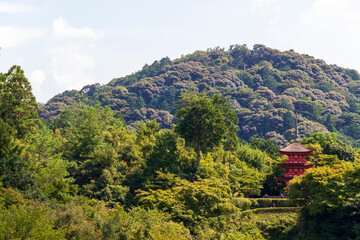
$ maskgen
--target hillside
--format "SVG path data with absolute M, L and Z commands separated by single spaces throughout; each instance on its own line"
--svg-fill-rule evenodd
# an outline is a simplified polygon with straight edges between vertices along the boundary
M 233 58 L 230 53 L 217 49 L 172 61 L 164 59 L 131 76 L 114 80 L 106 86 L 95 85 L 84 87 L 80 92 L 70 91 L 56 97 L 44 107 L 53 110 L 41 112 L 51 118 L 39 121 L 37 113 L 39 109 L 31 90 L 31 86 L 20 66 L 12 66 L 7 73 L 0 73 L 0 239 L 158 239 L 354 239 L 360 235 L 360 194 L 359 190 L 360 160 L 359 150 L 339 140 L 336 134 L 311 133 L 300 142 L 315 152 L 306 159 L 316 167 L 306 170 L 305 174 L 294 178 L 286 190 L 284 182 L 278 182 L 276 177 L 284 175 L 284 169 L 277 166 L 285 160 L 278 154 L 279 145 L 270 140 L 255 137 L 248 143 L 237 138 L 237 115 L 241 118 L 239 134 L 246 140 L 255 135 L 275 136 L 280 142 L 292 132 L 294 109 L 300 109 L 302 131 L 316 127 L 335 131 L 349 141 L 357 129 L 356 96 L 348 90 L 355 88 L 357 82 L 344 73 L 329 70 L 337 81 L 327 78 L 331 84 L 319 84 L 308 78 L 296 81 L 286 75 L 296 70 L 281 71 L 274 68 L 275 63 L 262 62 L 249 68 L 239 56 L 238 71 L 229 65 Z M 208 91 L 200 94 L 185 92 L 177 102 L 178 95 L 188 89 Z M 225 54 L 216 57 L 221 60 L 205 62 L 214 52 Z M 176 126 L 166 129 L 172 123 L 174 102 L 176 107 Z M 287 82 L 306 86 L 281 89 Z M 244 47 L 238 46 L 244 56 L 255 54 Z M 203 63 L 186 60 L 204 55 Z M 157 118 L 163 127 L 154 120 L 142 122 L 147 118 Z M 337 107 L 341 114 L 329 112 Z M 207 93 L 222 93 L 224 97 Z M 123 120 L 122 115 L 128 120 L 129 125 Z M 318 100 L 321 92 L 324 100 Z M 215 61 L 219 66 L 210 66 Z
M 70 106 L 81 104 L 92 105 L 110 106 L 112 110 L 119 111 L 130 127 L 135 127 L 142 120 L 155 119 L 164 127 L 169 128 L 174 118 L 174 106 L 182 93 L 189 90 L 206 91 L 210 94 L 219 94 L 225 97 L 239 118 L 239 136 L 246 141 L 255 136 L 274 140 L 281 145 L 287 144 L 292 138 L 294 130 L 294 113 L 299 113 L 299 131 L 301 137 L 312 131 L 319 132 L 336 132 L 340 138 L 359 147 L 360 121 L 359 97 L 360 93 L 360 76 L 357 71 L 327 64 L 323 61 L 305 54 L 299 54 L 292 50 L 282 52 L 262 45 L 255 45 L 252 50 L 243 45 L 233 45 L 227 50 L 220 48 L 209 49 L 205 51 L 198 51 L 174 60 L 164 58 L 149 65 L 145 65 L 142 70 L 127 76 L 113 79 L 106 85 L 97 84 L 85 86 L 79 91 L 66 91 L 52 98 L 43 106 L 39 116 L 44 119 L 55 117 L 63 110 Z

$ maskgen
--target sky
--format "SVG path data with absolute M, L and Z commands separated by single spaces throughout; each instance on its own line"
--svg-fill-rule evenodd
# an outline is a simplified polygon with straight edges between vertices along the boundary
M 306 54 L 325 60 L 329 64 L 360 70 L 360 1 L 356 0 L 183 0 L 104 0 L 100 1 L 90 0 L 63 0 L 59 1 L 43 0 L 0 0 L 0 72 L 5 73 L 13 65 L 20 65 L 24 71 L 32 86 L 33 92 L 38 102 L 44 103 L 52 97 L 64 91 L 73 89 L 80 90 L 83 86 L 95 83 L 106 84 L 114 78 L 122 77 L 142 69 L 145 64 L 150 64 L 166 56 L 175 59 L 198 50 L 204 50 L 219 46 L 227 49 L 234 44 L 246 44 L 250 49 L 255 44 L 261 44 L 284 51 L 292 49 L 299 53 Z

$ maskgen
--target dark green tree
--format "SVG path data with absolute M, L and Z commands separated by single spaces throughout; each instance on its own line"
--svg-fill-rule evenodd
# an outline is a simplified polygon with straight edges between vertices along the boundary
M 257 148 L 264 152 L 265 152 L 273 159 L 275 159 L 281 156 L 281 154 L 277 151 L 280 149 L 278 145 L 274 140 L 270 139 L 264 140 L 266 139 L 258 138 L 251 138 L 250 142 L 252 147 Z
M 276 91 L 278 84 L 278 83 L 273 75 L 271 68 L 267 65 L 265 65 L 259 72 L 263 80 L 263 84 L 270 89 L 275 92 L 277 92 Z
M 283 126 L 284 130 L 290 129 L 295 127 L 295 118 L 293 113 L 291 112 L 293 111 L 288 110 L 283 116 Z
M 312 101 L 308 100 L 296 100 L 298 101 L 294 101 L 294 105 L 296 112 L 300 113 L 307 118 L 311 120 L 315 120 L 315 121 L 320 119 L 322 111 L 323 111 L 323 107 L 317 102 Z
M 22 156 L 22 153 L 24 149 L 19 140 L 13 137 L 14 132 L 9 125 L 5 123 L 1 118 L 0 121 L 0 180 L 3 186 L 8 187 L 16 188 L 21 190 L 25 190 L 30 188 L 33 184 L 33 174 L 29 170 L 29 165 Z
M 217 95 L 210 97 L 203 93 L 199 94 L 191 93 L 187 93 L 182 96 L 180 103 L 177 107 L 176 117 L 179 117 L 175 130 L 182 137 L 185 139 L 187 145 L 194 147 L 196 149 L 198 169 L 199 169 L 201 152 L 206 152 L 213 147 L 217 145 L 222 141 L 226 142 L 230 146 L 236 138 L 237 124 L 238 120 L 236 114 L 232 111 L 230 107 L 226 102 L 226 100 Z
M 157 171 L 161 171 L 165 173 L 169 173 L 167 172 L 178 174 L 180 170 L 180 165 L 178 161 L 177 146 L 177 139 L 176 134 L 169 130 L 166 130 L 158 134 L 154 147 L 152 152 L 146 161 L 146 171 L 153 175 Z
M 290 111 L 294 110 L 292 108 L 292 106 L 289 102 L 288 100 L 284 100 L 281 105 L 280 107 L 288 110 Z
M 330 112 L 327 116 L 326 120 L 325 120 L 324 124 L 328 129 L 329 131 L 334 132 L 336 131 L 336 126 L 335 122 L 332 118 Z
M 30 83 L 24 75 L 24 71 L 22 70 L 20 66 L 14 66 L 5 74 L 0 74 L 0 115 L 3 120 L 17 131 L 17 137 L 21 138 L 32 129 L 35 125 L 34 119 L 38 118 L 37 110 L 39 112 L 39 108 L 36 102 L 35 98 L 32 93 Z
M 234 60 L 233 59 L 232 65 L 237 68 L 243 67 L 241 68 L 245 69 L 246 65 L 246 61 L 251 52 L 246 45 L 246 44 L 241 45 L 237 44 L 230 46 L 229 51 L 230 55 L 232 56 Z

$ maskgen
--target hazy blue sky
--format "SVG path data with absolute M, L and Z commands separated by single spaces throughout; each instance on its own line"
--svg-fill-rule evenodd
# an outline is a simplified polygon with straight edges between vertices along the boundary
M 192 52 L 218 46 L 227 48 L 233 44 L 247 44 L 249 48 L 258 43 L 282 50 L 293 49 L 300 53 L 305 53 L 323 59 L 328 63 L 360 70 L 360 1 L 356 0 L 210 0 L 183 0 L 179 1 L 161 0 L 104 0 L 100 1 L 88 0 L 62 0 L 56 1 L 44 0 L 0 1 L 0 72 L 6 72 L 14 64 L 21 66 L 32 85 L 34 94 L 39 102 L 45 102 L 54 95 L 65 90 L 81 89 L 84 85 L 97 82 L 103 84 L 108 83 L 112 78 L 124 76 L 141 69 L 144 65 L 167 56 L 173 59 Z

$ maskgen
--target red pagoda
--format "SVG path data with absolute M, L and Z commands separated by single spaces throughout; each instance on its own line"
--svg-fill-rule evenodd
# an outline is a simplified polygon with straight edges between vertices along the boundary
M 278 164 L 278 167 L 284 168 L 288 171 L 283 175 L 285 176 L 277 177 L 277 181 L 282 181 L 286 183 L 286 186 L 288 186 L 290 180 L 297 176 L 302 175 L 305 173 L 305 169 L 311 168 L 315 165 L 311 164 L 307 164 L 307 160 L 304 157 L 313 153 L 312 150 L 305 147 L 300 143 L 299 144 L 298 137 L 297 120 L 296 118 L 295 135 L 296 133 L 294 143 L 284 148 L 279 150 L 280 153 L 288 156 L 288 159 L 284 162 L 286 163 Z

